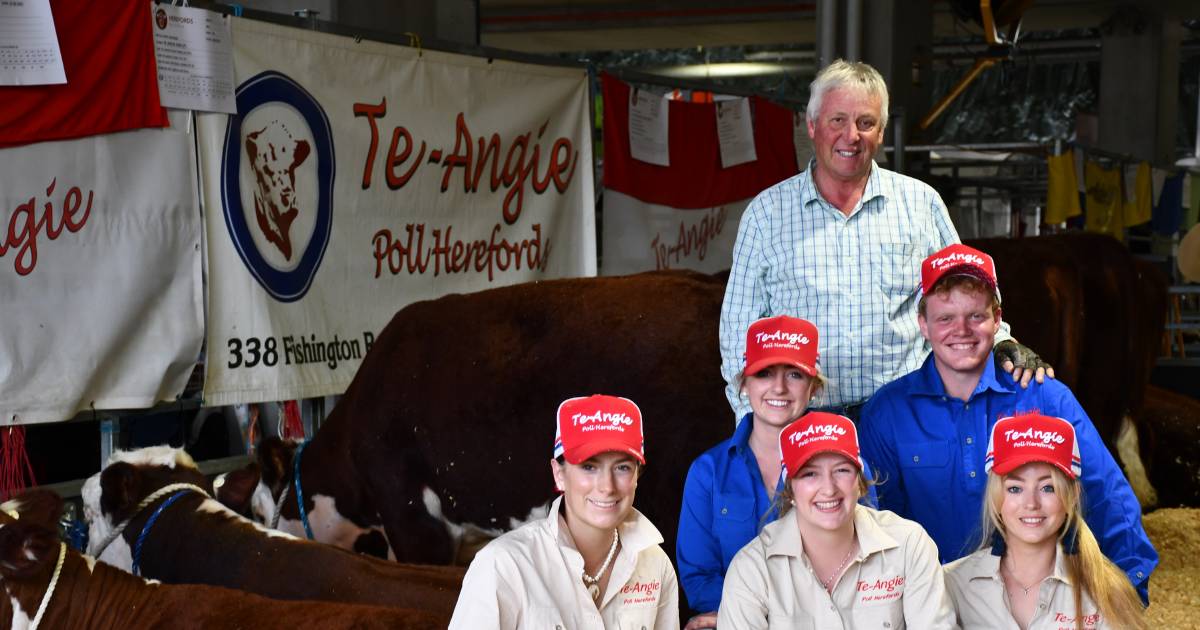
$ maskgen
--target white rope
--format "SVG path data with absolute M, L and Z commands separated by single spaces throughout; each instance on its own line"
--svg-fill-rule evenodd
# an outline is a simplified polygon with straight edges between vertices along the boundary
M 55 568 L 45 593 L 34 618 L 29 626 L 29 630 L 36 630 L 42 619 L 48 607 L 49 602 L 55 589 L 63 567 L 66 554 L 66 544 L 60 541 L 60 546 Z
M 274 507 L 274 513 L 271 518 L 270 527 L 272 529 L 278 529 L 278 523 L 280 519 L 282 505 L 288 494 L 291 489 L 291 482 L 284 489 L 276 501 Z
M 93 555 L 98 560 L 108 546 L 121 534 L 131 521 L 153 502 L 166 495 L 178 490 L 192 490 L 208 497 L 208 493 L 202 488 L 194 484 L 186 483 L 174 483 L 163 487 L 148 496 L 140 502 L 133 512 L 131 516 L 117 526 L 104 540 Z

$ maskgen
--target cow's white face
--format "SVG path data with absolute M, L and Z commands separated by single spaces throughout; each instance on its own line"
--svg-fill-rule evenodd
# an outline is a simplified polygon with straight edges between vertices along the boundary
M 251 504 L 250 509 L 253 519 L 263 524 L 270 526 L 275 518 L 276 504 L 276 500 L 272 495 L 270 490 L 265 484 L 260 481 L 257 486 L 251 498 Z
M 257 223 L 264 237 L 278 248 L 286 260 L 290 260 L 292 255 L 291 238 L 291 225 L 299 213 L 296 196 L 296 168 L 305 161 L 311 150 L 308 141 L 301 139 L 296 139 L 280 121 L 272 120 L 265 127 L 246 136 L 245 149 L 255 179 L 254 200 Z
M 83 486 L 81 493 L 83 501 L 84 518 L 88 523 L 88 554 L 95 556 L 99 546 L 115 529 L 116 524 L 112 522 L 111 515 L 103 514 L 100 506 L 102 490 L 100 483 L 100 473 L 96 473 L 87 479 Z M 132 552 L 127 542 L 118 536 L 103 552 L 97 559 L 127 571 L 132 571 Z

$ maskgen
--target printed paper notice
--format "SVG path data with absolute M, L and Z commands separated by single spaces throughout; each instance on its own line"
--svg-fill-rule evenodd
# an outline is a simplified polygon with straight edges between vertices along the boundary
M 629 139 L 631 155 L 636 160 L 663 166 L 669 166 L 668 122 L 668 99 L 633 88 L 630 90 L 629 111 Z
M 53 18 L 48 0 L 0 0 L 0 85 L 46 85 L 67 83 Z
M 208 10 L 163 4 L 152 7 L 153 29 L 161 103 L 165 107 L 236 114 L 230 25 L 227 18 Z
M 757 161 L 749 101 L 745 98 L 716 101 L 717 128 L 722 167 L 727 168 L 743 163 Z
M 805 112 L 801 111 L 793 111 L 793 139 L 798 171 L 802 171 L 806 170 L 813 155 L 812 146 L 807 131 L 807 121 Z

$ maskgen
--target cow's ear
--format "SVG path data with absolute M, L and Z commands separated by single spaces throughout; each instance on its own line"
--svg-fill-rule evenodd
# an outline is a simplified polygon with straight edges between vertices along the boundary
M 304 140 L 300 140 L 296 143 L 293 157 L 292 166 L 299 166 L 307 158 L 311 150 L 308 142 Z
M 126 462 L 117 462 L 104 469 L 100 476 L 101 494 L 100 503 L 101 511 L 114 517 L 123 516 L 135 507 L 140 498 L 137 493 L 142 472 L 136 467 Z
M 15 512 L 21 521 L 44 525 L 50 527 L 56 527 L 62 512 L 63 502 L 62 498 L 52 490 L 42 489 L 32 489 L 24 492 L 18 497 L 0 505 L 5 512 Z
M 59 540 L 56 532 L 36 523 L 17 521 L 0 528 L 0 574 L 6 579 L 19 579 L 33 577 L 46 563 L 56 562 Z
M 238 513 L 244 515 L 250 515 L 251 500 L 261 477 L 260 465 L 256 462 L 252 462 L 243 468 L 232 471 L 226 474 L 222 484 L 216 490 L 216 498 L 223 504 Z
M 288 478 L 295 446 L 277 437 L 273 436 L 264 439 L 259 448 L 259 461 L 261 465 L 261 475 L 263 483 L 274 491 L 280 488 L 284 480 Z

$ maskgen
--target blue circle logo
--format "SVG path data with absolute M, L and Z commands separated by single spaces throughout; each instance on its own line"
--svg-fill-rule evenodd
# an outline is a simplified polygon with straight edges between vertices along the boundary
M 223 149 L 221 192 L 225 223 L 234 246 L 250 273 L 268 293 L 281 302 L 294 302 L 307 294 L 330 240 L 333 209 L 332 191 L 335 173 L 334 148 L 329 120 L 316 99 L 294 80 L 276 71 L 265 71 L 243 82 L 236 91 L 237 114 L 229 118 Z

